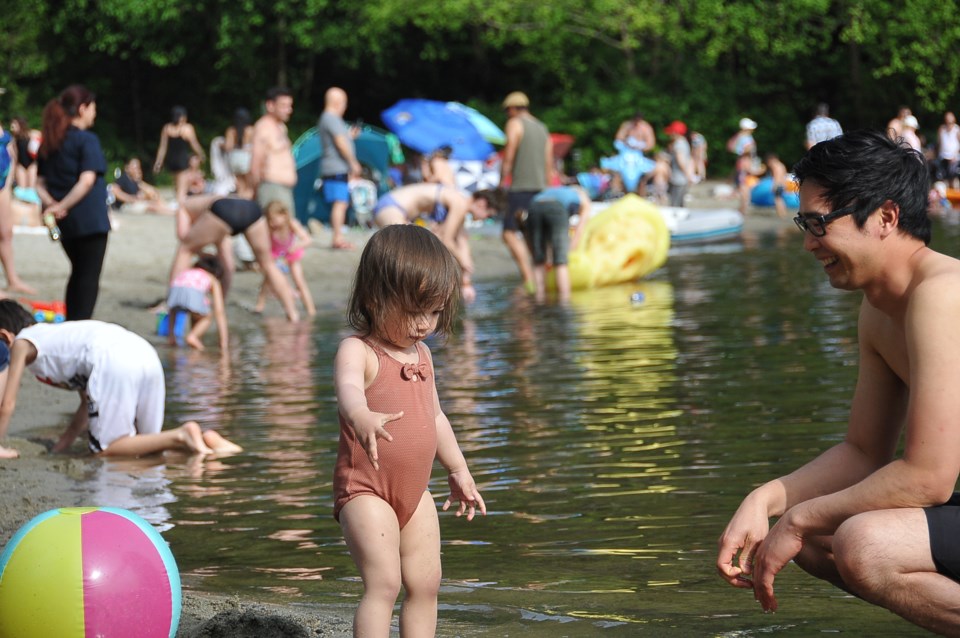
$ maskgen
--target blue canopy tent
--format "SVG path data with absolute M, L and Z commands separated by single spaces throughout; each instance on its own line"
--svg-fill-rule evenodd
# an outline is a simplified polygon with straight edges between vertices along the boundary
M 304 224 L 311 218 L 325 223 L 329 222 L 330 207 L 324 200 L 318 186 L 320 162 L 322 151 L 320 139 L 316 128 L 311 128 L 299 137 L 293 145 L 293 154 L 296 162 L 298 179 L 294 192 L 294 198 L 297 219 Z M 394 135 L 376 127 L 365 125 L 355 141 L 357 159 L 369 172 L 370 179 L 377 184 L 378 193 L 382 194 L 389 190 L 388 177 L 388 170 L 391 163 L 403 163 L 403 157 L 399 142 Z M 352 210 L 348 210 L 348 224 L 354 221 Z

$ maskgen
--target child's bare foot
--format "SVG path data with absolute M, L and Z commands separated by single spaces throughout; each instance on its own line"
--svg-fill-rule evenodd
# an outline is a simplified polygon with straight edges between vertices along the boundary
M 242 452 L 243 448 L 236 444 L 228 440 L 214 430 L 208 430 L 202 433 L 205 444 L 217 454 L 234 454 Z
M 183 445 L 191 452 L 199 454 L 210 454 L 214 451 L 206 445 L 201 428 L 196 421 L 188 421 L 178 428 L 178 438 Z
M 185 338 L 185 342 L 191 347 L 197 350 L 202 351 L 206 349 L 198 337 L 193 335 L 187 335 Z
M 0 445 L 0 459 L 15 459 L 19 457 L 19 453 L 17 450 L 10 448 L 6 448 Z

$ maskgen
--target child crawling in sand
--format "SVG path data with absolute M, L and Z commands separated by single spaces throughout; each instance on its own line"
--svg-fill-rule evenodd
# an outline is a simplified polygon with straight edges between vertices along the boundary
M 51 451 L 65 451 L 85 429 L 89 434 L 89 448 L 93 453 L 114 456 L 141 456 L 169 450 L 180 450 L 194 454 L 235 453 L 243 450 L 211 429 L 204 432 L 196 422 L 190 421 L 177 428 L 163 431 L 165 388 L 163 370 L 155 350 L 145 339 L 117 325 L 93 320 L 73 321 L 56 324 L 37 324 L 31 314 L 16 301 L 3 298 L 0 302 L 0 341 L 9 348 L 9 365 L 6 371 L 6 381 L 0 404 L 0 440 L 5 436 L 15 409 L 21 378 L 26 367 L 43 383 L 80 393 L 80 404 L 69 425 Z M 0 446 L 0 458 L 17 458 L 20 454 L 15 450 Z

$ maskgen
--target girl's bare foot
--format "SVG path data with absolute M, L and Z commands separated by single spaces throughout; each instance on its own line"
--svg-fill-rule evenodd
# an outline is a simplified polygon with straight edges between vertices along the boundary
M 214 453 L 221 454 L 234 454 L 242 452 L 243 448 L 236 444 L 228 440 L 214 430 L 206 430 L 202 435 L 205 443 Z
M 10 448 L 6 448 L 0 445 L 0 459 L 15 459 L 19 457 L 19 453 L 17 450 Z
M 185 342 L 191 347 L 201 351 L 206 350 L 199 338 L 193 335 L 187 335 L 185 338 Z
M 214 451 L 206 445 L 201 428 L 196 421 L 188 421 L 178 428 L 178 437 L 180 441 L 189 451 L 199 454 L 210 454 Z

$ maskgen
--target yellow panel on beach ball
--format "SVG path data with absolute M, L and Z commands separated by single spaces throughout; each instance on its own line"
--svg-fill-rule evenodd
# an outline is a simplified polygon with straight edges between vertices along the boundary
M 11 541 L 12 551 L 0 577 L 0 638 L 69 637 L 84 635 L 84 602 L 82 586 L 81 508 L 77 508 L 77 515 L 52 515 L 35 523 L 30 530 L 21 530 Z
M 670 243 L 670 235 L 662 216 L 655 205 L 635 195 L 627 195 L 608 208 L 593 216 L 588 220 L 577 249 L 570 253 L 569 260 L 571 287 L 576 290 L 632 281 L 650 274 L 665 263 Z M 555 285 L 551 278 L 550 286 Z

